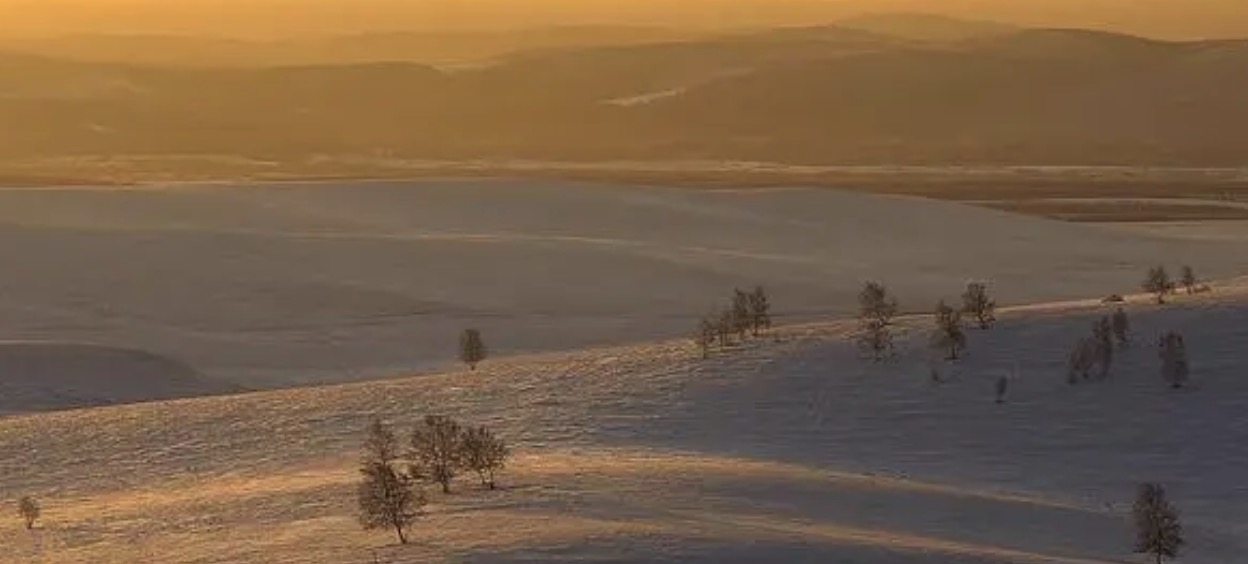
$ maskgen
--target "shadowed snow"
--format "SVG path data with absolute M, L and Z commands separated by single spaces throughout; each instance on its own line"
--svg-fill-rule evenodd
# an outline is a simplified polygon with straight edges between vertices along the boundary
M 174 360 L 139 351 L 69 343 L 0 342 L 0 414 L 76 408 L 239 392 L 241 388 L 205 378 L 186 365 Z
M 397 183 L 181 186 L 147 189 L 61 189 L 0 191 L 0 261 L 6 272 L 0 291 L 0 338 L 84 341 L 145 350 L 179 359 L 207 375 L 254 387 L 365 379 L 449 365 L 461 329 L 477 326 L 495 354 L 560 350 L 682 336 L 736 286 L 766 284 L 785 322 L 851 312 L 860 283 L 875 278 L 891 285 L 907 310 L 927 311 L 939 297 L 955 297 L 968 279 L 986 279 L 1005 304 L 1128 293 L 1152 264 L 1188 262 L 1210 278 L 1240 274 L 1228 257 L 1244 255 L 1248 240 L 1199 241 L 1054 222 L 936 201 L 817 190 L 709 191 L 510 181 L 432 181 Z
M 1009 310 L 995 330 L 971 332 L 969 356 L 957 366 L 938 366 L 948 377 L 944 385 L 931 383 L 923 317 L 902 320 L 910 332 L 897 359 L 879 364 L 860 360 L 849 342 L 853 321 L 784 328 L 772 337 L 702 361 L 686 341 L 497 360 L 474 372 L 435 374 L 406 379 L 0 419 L 0 498 L 32 492 L 45 502 L 44 545 L 56 563 L 371 562 L 402 564 L 431 561 L 491 562 L 549 560 L 748 562 L 762 560 L 922 564 L 939 562 L 1091 564 L 1131 561 L 1130 501 L 1139 480 L 1162 481 L 1181 510 L 1189 542 L 1183 563 L 1230 563 L 1248 550 L 1242 470 L 1248 463 L 1248 381 L 1244 380 L 1242 291 L 1219 285 L 1214 297 L 1182 298 L 1163 309 L 1130 298 L 1134 345 L 1117 355 L 1112 379 L 1071 386 L 1065 382 L 1064 355 L 1100 310 L 1088 303 Z M 412 530 L 415 546 L 395 548 L 386 532 L 364 533 L 354 521 L 352 499 L 362 428 L 375 415 L 404 426 L 433 411 L 497 429 L 519 454 L 495 493 L 483 492 L 465 477 L 450 498 L 435 494 L 427 516 Z M 1170 391 L 1157 372 L 1154 338 L 1169 329 L 1186 335 L 1194 376 L 1189 390 Z M 0 556 L 0 562 L 24 562 L 31 542 L 16 520 L 0 521 L 0 545 L 19 547 Z M 993 384 L 1002 372 L 1012 377 L 1006 404 L 995 404 Z

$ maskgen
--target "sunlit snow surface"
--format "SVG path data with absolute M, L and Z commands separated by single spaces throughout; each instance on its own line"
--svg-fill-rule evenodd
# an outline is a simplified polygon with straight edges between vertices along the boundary
M 1138 481 L 1162 482 L 1182 512 L 1189 542 L 1182 563 L 1234 563 L 1248 553 L 1248 355 L 1248 289 L 1243 278 L 1161 308 L 1131 296 L 1133 345 L 1117 354 L 1111 379 L 1069 386 L 1063 369 L 1068 350 L 1108 308 L 1098 298 L 1133 290 L 1148 265 L 1189 263 L 1210 279 L 1241 275 L 1248 242 L 1231 222 L 1209 231 L 1067 224 L 930 201 L 811 190 L 695 191 L 496 181 L 407 184 L 220 186 L 0 192 L 0 337 L 67 353 L 63 359 L 122 358 L 257 386 L 414 374 L 397 380 L 0 418 L 0 505 L 33 493 L 46 509 L 34 534 L 14 519 L 0 520 L 0 563 L 362 563 L 580 561 L 1097 564 L 1133 561 L 1130 503 Z M 436 495 L 405 549 L 393 545 L 387 532 L 361 532 L 352 511 L 361 428 L 375 415 L 405 426 L 429 412 L 495 428 L 517 452 L 498 492 L 483 492 L 466 476 L 451 497 Z M 1003 302 L 1040 304 L 1006 312 L 996 329 L 971 332 L 969 356 L 955 365 L 934 358 L 926 346 L 926 318 L 906 318 L 897 358 L 878 364 L 860 359 L 852 343 L 854 297 L 863 279 L 888 282 L 908 311 L 927 311 L 939 297 L 955 299 L 970 278 L 988 280 Z M 785 327 L 770 336 L 703 361 L 689 342 L 661 338 L 687 335 L 697 316 L 721 304 L 732 286 L 767 284 Z M 1154 339 L 1170 329 L 1184 332 L 1191 357 L 1192 381 L 1184 390 L 1170 390 L 1160 378 Z M 475 372 L 418 373 L 450 364 L 459 329 L 479 326 L 498 355 Z M 1006 403 L 994 403 L 994 383 L 1004 375 L 1011 381 Z M 621 342 L 644 343 L 579 351 L 583 346 Z M 0 346 L 0 368 L 15 363 Z
M 884 280 L 899 295 L 906 310 L 928 311 L 939 297 L 956 298 L 967 279 L 987 279 L 1004 304 L 1088 297 L 1132 291 L 1148 265 L 1190 263 L 1206 276 L 1225 277 L 1242 271 L 1248 239 L 1171 237 L 1015 216 L 951 203 L 820 190 L 707 191 L 499 180 L 387 183 L 12 190 L 0 192 L 0 338 L 86 342 L 142 350 L 182 361 L 204 374 L 252 387 L 360 379 L 448 366 L 462 328 L 479 327 L 497 354 L 567 349 L 686 335 L 697 317 L 719 306 L 734 286 L 765 284 L 786 322 L 852 311 L 856 289 L 866 279 Z
M 971 333 L 969 355 L 956 366 L 931 361 L 922 319 L 911 319 L 897 358 L 880 364 L 859 359 L 848 339 L 852 321 L 793 328 L 703 361 L 687 341 L 495 360 L 478 370 L 389 381 L 0 419 L 0 491 L 36 493 L 46 506 L 45 526 L 38 532 L 48 562 L 299 562 L 388 562 L 632 561 L 937 563 L 1131 563 L 1130 503 L 1138 481 L 1161 481 L 1182 511 L 1189 542 L 1183 563 L 1235 563 L 1248 547 L 1244 469 L 1248 462 L 1248 382 L 1242 344 L 1248 337 L 1244 291 L 1221 286 L 1217 302 L 1188 300 L 1160 309 L 1138 302 L 1131 306 L 1135 343 L 1119 353 L 1111 379 L 1071 386 L 1065 382 L 1064 355 L 1098 311 L 1061 306 L 1008 314 L 995 330 Z M 465 476 L 452 497 L 437 496 L 412 534 L 417 544 L 398 549 L 386 532 L 360 532 L 351 506 L 362 427 L 374 414 L 404 426 L 426 413 L 441 413 L 494 427 L 513 444 L 518 457 L 503 477 L 504 491 L 486 493 Z M 1158 375 L 1154 336 L 1169 329 L 1185 332 L 1193 367 L 1189 389 L 1171 391 Z M 0 562 L 27 562 L 33 545 L 17 520 L 0 521 Z M 1012 378 L 1006 404 L 994 403 L 993 386 L 1002 373 Z M 933 365 L 946 377 L 943 385 L 930 382 Z

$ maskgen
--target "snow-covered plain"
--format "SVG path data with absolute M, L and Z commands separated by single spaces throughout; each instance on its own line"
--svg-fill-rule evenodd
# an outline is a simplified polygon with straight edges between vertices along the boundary
M 142 350 L 185 363 L 205 375 L 256 388 L 368 379 L 449 366 L 459 330 L 475 325 L 497 354 L 566 350 L 682 336 L 736 286 L 767 285 L 785 321 L 811 320 L 851 311 L 861 281 L 879 278 L 897 291 L 907 309 L 927 311 L 939 297 L 955 297 L 968 278 L 988 279 L 1004 302 L 1020 303 L 1088 297 L 1131 290 L 1152 263 L 1190 263 L 1210 278 L 1240 274 L 1248 239 L 1211 240 L 1061 223 L 928 200 L 802 189 L 711 191 L 498 180 L 397 183 L 172 186 L 14 190 L 0 191 L 0 339 L 74 342 Z
M 990 332 L 973 331 L 967 358 L 956 366 L 937 364 L 949 381 L 934 385 L 922 318 L 908 319 L 898 358 L 878 364 L 859 359 L 851 342 L 852 320 L 796 326 L 705 361 L 685 341 L 519 357 L 490 362 L 476 373 L 456 372 L 377 382 L 95 409 L 0 419 L 0 501 L 32 492 L 45 502 L 45 525 L 30 536 L 15 519 L 0 520 L 0 562 L 29 562 L 37 539 L 45 563 L 371 563 L 549 561 L 616 561 L 1101 564 L 1145 561 L 1131 554 L 1130 503 L 1137 481 L 1164 482 L 1183 513 L 1189 541 L 1182 563 L 1239 563 L 1248 552 L 1248 382 L 1242 345 L 1248 337 L 1245 282 L 1162 308 L 1139 298 L 1130 306 L 1135 344 L 1117 355 L 1112 379 L 1069 386 L 1063 370 L 1066 353 L 1102 310 L 1095 302 L 1016 309 Z M 387 532 L 363 533 L 353 519 L 352 495 L 361 429 L 374 414 L 404 425 L 430 411 L 491 425 L 514 444 L 517 457 L 499 492 L 487 493 L 464 478 L 450 497 L 437 495 L 413 533 L 414 546 L 396 548 Z M 1171 391 L 1158 375 L 1154 336 L 1170 329 L 1185 333 L 1194 369 L 1190 389 Z M 992 385 L 1001 373 L 1012 377 L 1007 403 L 995 405 Z

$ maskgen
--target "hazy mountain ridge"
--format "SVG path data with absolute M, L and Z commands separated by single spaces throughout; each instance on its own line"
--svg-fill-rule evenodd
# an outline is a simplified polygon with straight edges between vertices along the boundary
M 645 109 L 654 123 L 666 125 L 675 137 L 695 129 L 693 124 L 711 124 L 722 141 L 719 148 L 740 159 L 753 151 L 766 151 L 765 159 L 816 161 L 825 158 L 875 162 L 1030 162 L 1107 164 L 1243 164 L 1240 154 L 1248 138 L 1238 132 L 1248 121 L 1248 112 L 1232 100 L 1248 94 L 1248 81 L 1230 68 L 1248 68 L 1248 52 L 1224 52 L 1210 59 L 1204 45 L 1125 43 L 1118 37 L 1101 38 L 1055 31 L 1027 33 L 988 48 L 978 44 L 950 50 L 905 48 L 773 68 L 694 89 L 681 97 L 659 101 Z M 1070 44 L 1070 51 L 1038 56 L 1036 42 Z
M 879 13 L 916 13 L 950 17 L 994 20 L 1035 27 L 1086 27 L 1180 39 L 1242 36 L 1248 33 L 1241 0 L 960 0 L 952 3 L 923 0 L 691 0 L 680 2 L 649 0 L 394 0 L 189 0 L 178 2 L 163 0 L 0 0 L 0 8 L 15 8 L 0 21 L 0 34 L 22 35 L 93 32 L 220 34 L 241 38 L 303 37 L 328 34 L 405 31 L 490 30 L 611 23 L 615 25 L 668 26 L 700 30 L 720 30 L 754 26 L 802 25 L 814 21 L 831 21 Z
M 491 31 L 397 32 L 360 33 L 267 40 L 252 40 L 185 35 L 155 34 L 85 33 L 0 41 L 0 49 L 87 62 L 116 63 L 181 67 L 228 67 L 261 68 L 270 66 L 367 63 L 381 60 L 453 65 L 483 62 L 516 52 L 560 48 L 582 48 L 603 45 L 627 45 L 684 39 L 705 34 L 642 26 L 586 25 Z
M 252 69 L 171 69 L 111 64 L 88 64 L 0 53 L 0 128 L 20 133 L 0 138 L 0 157 L 119 154 L 221 154 L 286 159 L 318 154 L 392 156 L 412 158 L 525 158 L 565 160 L 710 158 L 829 164 L 1043 164 L 1201 166 L 1242 166 L 1248 142 L 1248 75 L 1248 42 L 1168 42 L 1082 30 L 1026 30 L 943 41 L 920 41 L 836 26 L 786 29 L 639 45 L 542 49 L 516 54 L 491 65 L 448 72 L 413 63 L 326 64 Z
M 840 21 L 840 26 L 906 39 L 930 41 L 954 41 L 980 37 L 988 37 L 1007 34 L 1019 31 L 1018 27 L 993 21 L 960 19 L 936 14 L 914 13 L 885 13 L 881 14 L 868 14 Z

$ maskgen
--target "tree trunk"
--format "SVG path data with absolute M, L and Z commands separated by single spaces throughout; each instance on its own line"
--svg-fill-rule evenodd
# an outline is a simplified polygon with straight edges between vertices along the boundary
M 406 545 L 408 541 L 403 530 L 403 526 L 396 525 L 395 527 L 398 539 L 399 539 L 400 543 Z
M 449 487 L 450 481 L 445 479 L 440 481 L 442 487 L 442 491 L 445 495 L 450 493 L 450 485 Z

